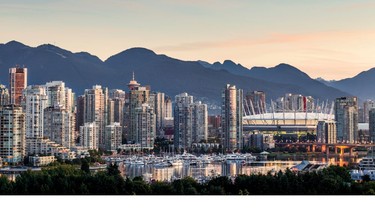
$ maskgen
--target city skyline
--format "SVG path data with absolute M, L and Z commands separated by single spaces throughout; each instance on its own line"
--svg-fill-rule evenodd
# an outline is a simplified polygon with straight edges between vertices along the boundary
M 0 8 L 1 14 L 0 23 L 4 29 L 0 38 L 1 43 L 17 40 L 31 46 L 37 46 L 47 42 L 76 52 L 86 51 L 98 56 L 103 60 L 114 54 L 133 47 L 143 47 L 153 50 L 158 54 L 164 54 L 184 60 L 204 60 L 209 62 L 222 61 L 229 59 L 241 64 L 248 68 L 255 66 L 271 67 L 281 63 L 288 63 L 301 69 L 313 78 L 322 77 L 328 80 L 348 78 L 375 66 L 373 57 L 375 50 L 372 38 L 375 32 L 369 23 L 373 16 L 372 10 L 375 4 L 369 1 L 334 1 L 326 2 L 320 1 L 276 2 L 260 2 L 250 1 L 246 2 L 204 1 L 161 1 L 157 2 L 141 1 L 111 1 L 106 3 L 97 1 L 52 1 L 38 0 L 31 3 L 26 1 L 5 1 Z M 21 29 L 28 33 L 13 33 Z

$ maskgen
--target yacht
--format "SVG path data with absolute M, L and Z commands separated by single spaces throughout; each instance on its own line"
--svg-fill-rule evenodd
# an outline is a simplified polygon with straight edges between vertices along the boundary
M 359 165 L 359 170 L 375 170 L 375 157 L 363 157 L 361 161 L 359 162 L 358 167 Z
M 228 161 L 235 160 L 245 160 L 245 157 L 238 153 L 231 153 L 233 154 L 229 154 L 225 155 L 225 159 Z
M 135 160 L 137 161 L 134 161 L 130 164 L 133 165 L 145 165 L 144 161 L 140 160 Z
M 160 162 L 162 163 L 158 163 L 154 164 L 154 167 L 157 168 L 163 168 L 172 166 L 173 165 L 169 162 Z
M 213 162 L 213 158 L 212 157 L 207 155 L 202 155 L 204 156 L 201 156 L 199 160 L 203 163 L 205 164 L 209 164 Z
M 173 166 L 183 166 L 183 164 L 184 164 L 182 160 L 176 159 L 177 160 L 172 160 L 168 162 Z

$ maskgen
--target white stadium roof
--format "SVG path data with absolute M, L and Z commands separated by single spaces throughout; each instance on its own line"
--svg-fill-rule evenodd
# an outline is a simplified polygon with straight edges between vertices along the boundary
M 253 115 L 244 116 L 242 120 L 306 120 L 304 119 L 311 120 L 323 121 L 326 120 L 334 120 L 335 118 L 334 114 L 319 113 L 291 112 L 286 112 L 284 113 L 269 113 Z

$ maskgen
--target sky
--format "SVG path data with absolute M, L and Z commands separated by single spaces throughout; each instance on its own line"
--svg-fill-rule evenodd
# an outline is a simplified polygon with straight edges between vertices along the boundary
M 74 52 L 86 51 L 104 60 L 112 55 L 133 47 L 145 47 L 158 53 L 183 60 L 203 60 L 211 63 L 228 59 L 249 68 L 255 66 L 273 67 L 280 63 L 288 63 L 300 69 L 313 78 L 321 77 L 328 80 L 348 78 L 375 66 L 375 1 L 359 0 L 354 1 L 344 0 L 269 0 L 265 1 L 257 0 L 149 0 L 0 0 L 0 43 L 6 43 L 12 40 L 16 40 L 33 47 L 43 44 L 49 43 Z

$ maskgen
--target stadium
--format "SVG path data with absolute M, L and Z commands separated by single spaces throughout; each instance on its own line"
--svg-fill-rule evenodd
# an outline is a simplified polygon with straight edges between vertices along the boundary
M 319 121 L 334 121 L 335 117 L 334 114 L 328 113 L 302 112 L 284 112 L 280 113 L 268 113 L 251 115 L 247 115 L 243 117 L 243 131 L 257 131 L 280 132 L 300 132 L 313 133 L 315 132 Z

